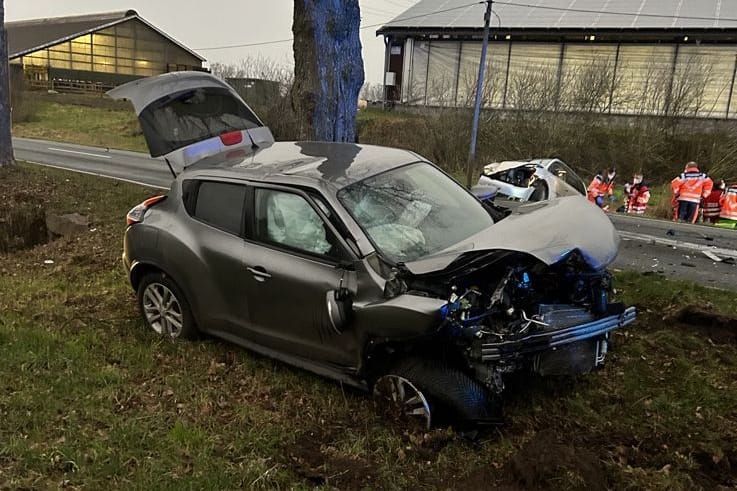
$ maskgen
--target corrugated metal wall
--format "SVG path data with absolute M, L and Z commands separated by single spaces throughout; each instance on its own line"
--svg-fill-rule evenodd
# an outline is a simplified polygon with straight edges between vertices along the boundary
M 490 43 L 487 61 L 487 78 L 484 90 L 485 107 L 510 109 L 578 111 L 626 114 L 668 115 L 716 118 L 737 118 L 737 93 L 734 89 L 735 70 L 737 66 L 737 46 L 682 44 L 655 44 L 535 43 L 506 41 Z M 451 106 L 470 106 L 474 98 L 481 43 L 477 41 L 416 40 L 405 45 L 409 48 L 404 55 L 411 58 L 404 63 L 402 102 L 411 105 Z

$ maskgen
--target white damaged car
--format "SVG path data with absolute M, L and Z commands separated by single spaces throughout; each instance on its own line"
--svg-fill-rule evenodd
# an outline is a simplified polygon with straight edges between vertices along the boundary
M 538 159 L 526 161 L 507 161 L 491 163 L 485 166 L 477 184 L 473 189 L 474 194 L 482 200 L 498 198 L 503 198 L 518 201 L 541 201 L 578 194 L 586 196 L 586 186 L 583 180 L 566 164 L 558 159 Z

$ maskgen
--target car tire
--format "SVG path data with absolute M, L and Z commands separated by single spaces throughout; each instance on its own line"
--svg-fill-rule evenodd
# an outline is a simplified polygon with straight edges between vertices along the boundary
M 428 402 L 430 413 L 430 419 L 434 422 L 445 422 L 455 424 L 472 424 L 497 422 L 499 419 L 497 410 L 498 404 L 494 400 L 487 389 L 464 373 L 441 362 L 419 358 L 408 358 L 395 363 L 377 383 L 387 376 L 395 376 L 408 381 L 415 387 Z
M 167 275 L 161 272 L 148 273 L 141 279 L 137 291 L 139 309 L 144 322 L 148 327 L 158 334 L 164 336 L 168 334 L 169 338 L 195 339 L 199 334 L 189 305 L 183 293 L 176 283 Z

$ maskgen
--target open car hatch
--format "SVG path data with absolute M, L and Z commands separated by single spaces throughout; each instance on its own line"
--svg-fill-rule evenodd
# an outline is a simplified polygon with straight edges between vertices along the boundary
M 151 157 L 165 157 L 174 172 L 180 172 L 185 168 L 205 158 L 222 152 L 237 150 L 246 154 L 260 147 L 275 142 L 271 132 L 238 94 L 225 82 L 210 74 L 202 72 L 175 72 L 133 81 L 113 89 L 106 94 L 115 100 L 128 100 L 134 105 Z

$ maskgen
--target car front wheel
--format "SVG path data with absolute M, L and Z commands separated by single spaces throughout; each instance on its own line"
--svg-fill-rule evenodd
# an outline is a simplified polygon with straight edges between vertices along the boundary
M 439 361 L 434 360 L 411 357 L 398 362 L 376 381 L 373 388 L 374 396 L 379 404 L 385 407 L 393 408 L 393 412 L 400 415 L 405 419 L 414 420 L 428 428 L 436 422 L 444 422 L 452 424 L 486 424 L 499 422 L 498 401 L 480 384 L 464 373 Z
M 180 338 L 191 339 L 197 337 L 197 331 L 191 311 L 187 302 L 176 283 L 163 273 L 158 272 L 148 274 L 142 278 L 137 291 L 139 307 L 144 321 L 146 325 L 160 335 L 172 338 Z

